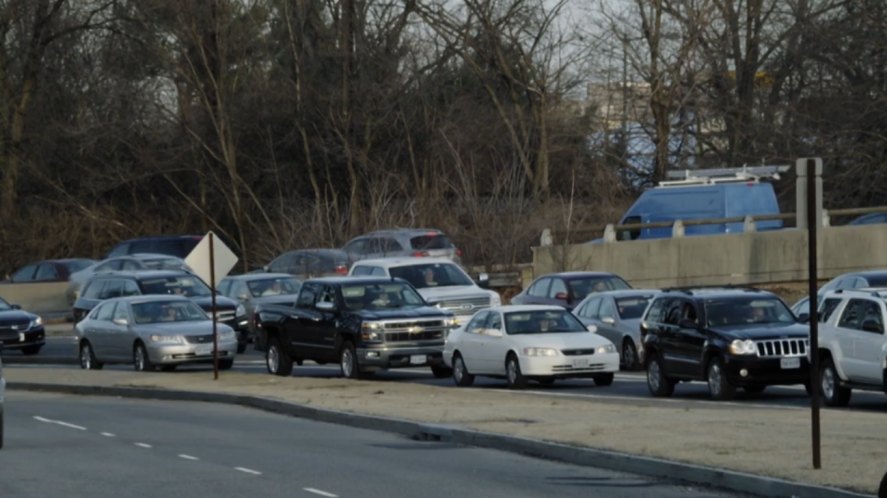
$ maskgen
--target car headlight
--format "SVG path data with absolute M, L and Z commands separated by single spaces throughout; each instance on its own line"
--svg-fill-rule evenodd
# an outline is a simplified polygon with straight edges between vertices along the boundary
M 757 349 L 754 341 L 750 340 L 738 340 L 738 339 L 731 342 L 729 346 L 729 352 L 734 355 L 753 355 L 757 353 Z
M 43 324 L 42 317 L 38 316 L 37 317 L 31 320 L 28 327 L 29 329 L 37 327 L 42 325 Z
M 384 333 L 382 329 L 382 324 L 377 322 L 363 322 L 361 325 L 361 339 L 366 342 L 382 342 L 384 339 Z
M 458 327 L 458 321 L 456 317 L 449 317 L 444 320 L 444 326 L 449 329 L 453 329 Z
M 523 354 L 526 356 L 537 356 L 552 357 L 558 355 L 558 350 L 550 348 L 533 347 L 523 348 Z
M 606 345 L 600 346 L 596 348 L 596 353 L 598 354 L 611 353 L 615 353 L 616 349 L 614 344 L 611 343 Z
M 242 305 L 244 304 L 238 304 L 235 311 L 235 316 L 240 317 L 246 315 L 246 308 Z
M 151 341 L 156 343 L 171 344 L 185 344 L 185 340 L 183 336 L 179 335 L 165 335 L 155 334 L 148 337 Z
M 491 292 L 490 306 L 494 307 L 496 306 L 500 306 L 502 302 L 500 294 L 497 292 Z

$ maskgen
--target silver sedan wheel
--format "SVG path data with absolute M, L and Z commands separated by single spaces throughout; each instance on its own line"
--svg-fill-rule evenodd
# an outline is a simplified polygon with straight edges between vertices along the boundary
M 80 365 L 82 369 L 92 369 L 92 356 L 91 347 L 88 343 L 81 345 L 80 354 Z

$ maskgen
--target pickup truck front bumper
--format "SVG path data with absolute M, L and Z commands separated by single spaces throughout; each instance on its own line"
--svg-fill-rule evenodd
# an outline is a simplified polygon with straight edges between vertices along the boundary
M 379 368 L 383 369 L 396 368 L 444 365 L 443 358 L 443 343 L 438 345 L 405 347 L 382 346 L 378 347 L 358 347 L 356 351 L 361 368 Z

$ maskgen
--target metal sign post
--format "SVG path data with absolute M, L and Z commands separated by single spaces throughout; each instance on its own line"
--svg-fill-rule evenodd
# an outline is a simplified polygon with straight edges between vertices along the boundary
M 804 206 L 803 213 L 799 213 L 798 228 L 808 228 L 808 276 L 810 343 L 809 353 L 811 362 L 810 369 L 810 383 L 812 435 L 812 453 L 814 469 L 821 469 L 820 434 L 820 403 L 819 386 L 820 368 L 818 354 L 818 294 L 817 283 L 818 279 L 817 266 L 817 231 L 822 222 L 822 206 L 821 187 L 822 162 L 820 158 L 803 158 L 797 160 L 798 186 L 798 207 Z

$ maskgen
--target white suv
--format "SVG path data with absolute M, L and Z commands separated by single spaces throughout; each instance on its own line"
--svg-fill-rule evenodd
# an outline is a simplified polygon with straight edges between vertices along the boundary
M 823 296 L 818 315 L 819 322 L 820 388 L 824 402 L 829 406 L 844 406 L 848 404 L 853 389 L 884 391 L 887 384 L 887 339 L 884 332 L 887 321 L 887 289 L 839 290 L 827 293 Z
M 380 276 L 401 278 L 413 285 L 427 302 L 453 313 L 459 325 L 468 321 L 474 313 L 482 309 L 501 305 L 501 298 L 497 292 L 480 287 L 459 265 L 447 258 L 414 257 L 412 258 L 390 258 L 361 260 L 352 265 L 349 275 L 356 276 Z

